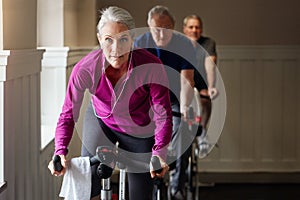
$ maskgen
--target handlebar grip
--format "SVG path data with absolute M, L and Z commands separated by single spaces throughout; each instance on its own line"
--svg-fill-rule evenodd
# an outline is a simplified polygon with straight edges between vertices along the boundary
M 160 173 L 162 170 L 159 159 L 157 156 L 154 156 L 151 158 L 151 162 L 154 169 L 156 173 Z
M 61 164 L 61 159 L 59 155 L 54 155 L 53 158 L 54 170 L 60 172 L 62 171 L 63 167 Z
M 98 164 L 99 166 L 100 162 L 97 155 L 90 158 L 90 165 L 92 166 Z

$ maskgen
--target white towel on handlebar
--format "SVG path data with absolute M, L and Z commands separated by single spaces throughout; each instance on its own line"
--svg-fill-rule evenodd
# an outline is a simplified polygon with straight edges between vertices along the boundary
M 64 198 L 66 200 L 88 200 L 90 199 L 91 191 L 91 169 L 89 157 L 78 157 L 76 158 L 72 158 L 64 176 L 59 196 Z

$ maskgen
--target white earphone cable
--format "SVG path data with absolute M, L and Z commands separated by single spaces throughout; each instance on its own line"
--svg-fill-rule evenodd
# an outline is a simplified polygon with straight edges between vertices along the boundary
M 131 50 L 130 55 L 130 57 L 128 65 L 128 68 L 126 73 L 126 77 L 124 81 L 124 83 L 122 87 L 122 89 L 118 96 L 117 95 L 116 101 L 115 101 L 109 114 L 105 116 L 101 116 L 97 114 L 95 107 L 93 104 L 92 99 L 91 102 L 95 116 L 98 118 L 102 119 L 106 119 L 110 117 L 112 115 L 117 103 L 119 100 L 125 88 L 125 86 L 129 78 L 128 75 L 130 69 L 130 65 L 132 61 L 132 54 L 133 54 Z

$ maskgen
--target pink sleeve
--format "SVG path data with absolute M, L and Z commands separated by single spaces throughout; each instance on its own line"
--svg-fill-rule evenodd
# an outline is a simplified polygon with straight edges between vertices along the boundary
M 154 80 L 152 84 L 150 84 L 150 93 L 152 100 L 152 109 L 154 114 L 153 119 L 156 125 L 155 132 L 155 143 L 152 150 L 152 155 L 159 155 L 162 159 L 166 160 L 167 154 L 167 148 L 170 142 L 172 133 L 172 112 L 170 100 L 168 79 L 166 73 L 162 64 L 156 64 L 155 69 L 151 71 L 155 74 L 152 75 Z
M 70 77 L 68 84 L 65 98 L 61 113 L 59 117 L 56 129 L 55 138 L 55 154 L 61 154 L 66 155 L 68 152 L 67 148 L 69 144 L 73 134 L 75 123 L 78 119 L 81 106 L 84 95 L 85 90 L 90 87 L 92 80 L 89 72 L 84 69 L 79 62 L 74 68 Z

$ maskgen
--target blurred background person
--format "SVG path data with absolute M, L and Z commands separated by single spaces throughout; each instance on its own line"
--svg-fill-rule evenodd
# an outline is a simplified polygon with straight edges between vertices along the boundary
M 195 50 L 191 41 L 182 34 L 178 32 L 174 31 L 175 23 L 175 19 L 167 7 L 159 5 L 153 7 L 148 13 L 148 18 L 147 22 L 150 30 L 137 38 L 135 42 L 135 46 L 141 48 L 145 48 L 160 59 L 165 66 L 168 76 L 170 84 L 170 97 L 172 106 L 173 122 L 173 128 L 171 144 L 169 150 L 170 154 L 176 154 L 176 158 L 171 165 L 173 169 L 170 172 L 170 183 L 169 187 L 172 199 L 185 199 L 185 193 L 186 171 L 188 165 L 189 152 L 188 149 L 192 142 L 193 138 L 187 129 L 183 128 L 186 123 L 181 123 L 188 118 L 188 110 L 194 95 L 194 65 L 196 62 L 196 57 Z
M 195 73 L 195 86 L 200 93 L 201 115 L 201 121 L 202 131 L 201 138 L 206 136 L 207 129 L 207 125 L 210 118 L 212 106 L 211 100 L 215 98 L 218 94 L 218 90 L 215 86 L 216 80 L 216 65 L 217 59 L 216 44 L 214 40 L 209 37 L 203 36 L 203 23 L 201 18 L 197 15 L 193 14 L 185 17 L 183 21 L 183 32 L 186 36 L 192 40 L 196 50 L 197 63 Z M 200 143 L 200 136 L 197 141 Z

